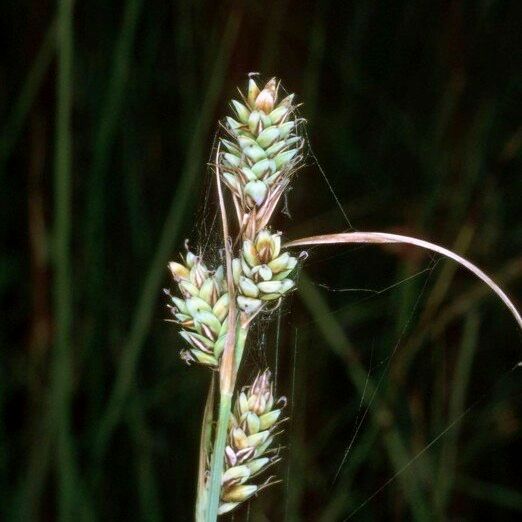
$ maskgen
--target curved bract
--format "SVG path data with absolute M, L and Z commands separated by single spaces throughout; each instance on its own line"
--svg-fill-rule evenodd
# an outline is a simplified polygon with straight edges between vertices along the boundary
M 288 248 L 299 246 L 326 245 L 339 244 L 362 243 L 402 243 L 414 245 L 443 255 L 455 261 L 465 267 L 490 287 L 503 302 L 510 311 L 522 330 L 522 318 L 514 304 L 500 287 L 486 274 L 474 264 L 450 250 L 436 244 L 420 239 L 408 236 L 401 235 L 382 232 L 350 232 L 348 233 L 343 233 L 320 235 L 297 239 L 289 242 L 284 245 Z

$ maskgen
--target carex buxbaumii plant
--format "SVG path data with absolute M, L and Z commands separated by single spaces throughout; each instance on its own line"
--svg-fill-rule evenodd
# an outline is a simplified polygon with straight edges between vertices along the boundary
M 304 122 L 297 114 L 293 94 L 282 98 L 280 84 L 274 77 L 261 89 L 254 79 L 250 78 L 247 92 L 231 102 L 233 114 L 225 119 L 213 162 L 222 223 L 222 263 L 211 267 L 196 246 L 193 252 L 188 245 L 180 260 L 171 262 L 169 267 L 178 289 L 175 293 L 165 290 L 170 300 L 169 307 L 186 345 L 180 355 L 185 361 L 207 367 L 212 375 L 202 426 L 195 518 L 197 522 L 214 522 L 219 515 L 230 512 L 277 480 L 274 475 L 261 475 L 281 457 L 276 440 L 285 419 L 283 414 L 286 398 L 275 397 L 270 369 L 261 369 L 253 381 L 236 390 L 236 383 L 244 352 L 248 347 L 249 329 L 259 315 L 270 313 L 296 287 L 295 274 L 300 261 L 305 255 L 293 253 L 291 249 L 298 246 L 346 243 L 407 243 L 447 256 L 470 270 L 498 295 L 522 328 L 522 319 L 512 302 L 496 283 L 468 260 L 443 247 L 414 237 L 380 232 L 359 232 L 335 233 L 298 239 L 284 243 L 281 232 L 270 229 L 271 217 L 303 161 L 304 139 L 300 131 Z M 231 223 L 230 215 L 235 216 L 235 225 Z

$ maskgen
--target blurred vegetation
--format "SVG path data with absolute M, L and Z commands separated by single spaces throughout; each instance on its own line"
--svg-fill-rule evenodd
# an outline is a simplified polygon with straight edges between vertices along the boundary
M 298 93 L 313 149 L 332 187 L 331 191 L 311 155 L 286 201 L 291 218 L 281 213 L 276 224 L 289 237 L 348 229 L 401 231 L 443 244 L 474 260 L 515 296 L 521 282 L 520 157 L 522 134 L 519 106 L 522 82 L 519 40 L 522 24 L 514 2 L 491 0 L 468 2 L 379 1 L 319 2 L 89 1 L 3 2 L 0 28 L 4 43 L 0 62 L 1 298 L 0 452 L 1 520 L 191 520 L 194 501 L 199 426 L 209 375 L 204 368 L 186 368 L 178 358 L 180 343 L 175 327 L 166 322 L 161 287 L 169 284 L 165 266 L 188 238 L 198 242 L 215 201 L 206 167 L 218 121 L 227 113 L 226 103 L 251 70 L 281 77 L 287 90 Z M 353 520 L 520 520 L 522 510 L 521 475 L 514 458 L 522 420 L 520 370 L 510 371 L 520 359 L 520 336 L 510 315 L 482 284 L 454 265 L 405 247 L 312 250 L 290 307 L 277 317 L 280 328 L 260 329 L 257 343 L 250 347 L 245 375 L 268 363 L 277 369 L 278 390 L 292 398 L 283 462 L 276 471 L 285 480 L 229 519 L 336 522 L 353 514 Z

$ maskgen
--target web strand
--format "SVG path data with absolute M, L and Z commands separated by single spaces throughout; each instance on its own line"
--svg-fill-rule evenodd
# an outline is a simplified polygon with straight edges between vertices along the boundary
M 337 479 L 343 467 L 346 462 L 360 430 L 372 406 L 383 383 L 385 377 L 388 373 L 392 360 L 397 352 L 419 306 L 422 298 L 426 290 L 432 271 L 431 269 L 428 276 L 424 282 L 423 286 L 415 302 L 407 320 L 393 349 L 391 355 L 387 358 L 383 372 L 381 374 L 366 408 L 359 423 L 355 422 L 356 425 L 354 433 L 346 449 L 341 462 L 338 468 L 334 480 L 334 484 Z M 371 364 L 370 360 L 370 369 L 367 376 L 362 395 L 360 405 L 364 400 L 367 387 L 370 380 Z M 372 359 L 373 357 L 373 349 L 372 351 Z
M 488 391 L 483 394 L 447 425 L 445 429 L 436 436 L 402 467 L 395 473 L 381 486 L 355 509 L 342 521 L 345 522 L 352 518 L 367 505 L 378 495 L 391 484 L 414 463 L 428 451 L 445 435 L 459 423 L 473 410 L 480 404 L 484 402 L 506 377 L 517 370 L 522 369 L 522 362 L 518 362 L 515 366 L 507 371 L 490 387 Z

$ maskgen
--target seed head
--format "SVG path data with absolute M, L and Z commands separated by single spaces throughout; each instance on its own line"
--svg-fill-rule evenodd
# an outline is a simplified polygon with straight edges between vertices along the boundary
M 271 372 L 267 370 L 258 375 L 250 386 L 244 388 L 237 398 L 230 422 L 228 444 L 225 449 L 225 471 L 222 477 L 221 501 L 219 512 L 222 514 L 232 510 L 258 491 L 272 483 L 271 477 L 261 486 L 246 483 L 265 470 L 279 458 L 268 449 L 272 443 L 276 434 L 274 432 L 286 401 L 284 397 L 275 402 L 273 395 L 273 386 L 271 382 Z
M 244 240 L 240 260 L 235 260 L 234 269 L 234 276 L 239 288 L 238 305 L 241 310 L 249 315 L 256 311 L 262 306 L 262 302 L 278 299 L 292 289 L 295 285 L 294 280 L 287 278 L 297 265 L 297 259 L 286 252 L 281 253 L 281 235 L 277 233 L 272 233 L 267 229 L 262 229 L 253 240 Z
M 182 298 L 171 295 L 169 291 L 166 292 L 172 302 L 169 306 L 175 320 L 182 328 L 180 335 L 189 344 L 189 348 L 182 350 L 181 357 L 187 363 L 196 362 L 205 365 L 216 367 L 223 349 L 227 331 L 227 323 L 226 318 L 228 314 L 229 298 L 224 280 L 224 272 L 221 266 L 215 271 L 209 270 L 200 257 L 188 250 L 182 263 L 172 262 L 168 265 L 173 277 L 179 288 Z
M 224 183 L 231 191 L 236 203 L 240 225 L 244 226 L 244 220 L 253 222 L 244 228 L 243 236 L 247 238 L 252 230 L 256 231 L 267 224 L 280 198 L 289 184 L 290 179 L 302 160 L 301 150 L 303 145 L 303 140 L 297 132 L 293 94 L 278 102 L 278 81 L 273 77 L 261 91 L 253 79 L 249 80 L 248 92 L 242 101 L 232 100 L 233 117 L 227 117 L 225 125 L 228 134 L 221 139 L 221 151 L 218 160 L 221 175 Z

